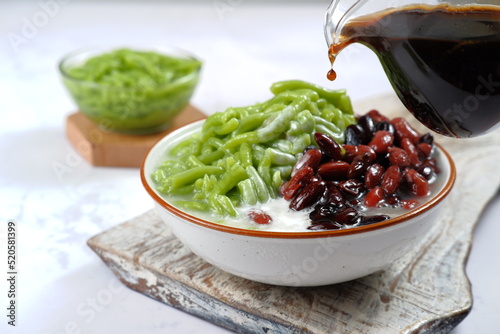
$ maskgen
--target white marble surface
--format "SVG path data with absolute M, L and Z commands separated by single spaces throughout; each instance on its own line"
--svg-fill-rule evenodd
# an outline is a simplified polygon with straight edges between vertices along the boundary
M 209 114 L 230 106 L 249 104 L 269 98 L 268 87 L 273 81 L 298 78 L 334 88 L 347 88 L 353 100 L 391 90 L 375 55 L 360 46 L 352 46 L 345 50 L 338 61 L 339 79 L 333 84 L 324 79 L 328 64 L 322 29 L 322 19 L 329 0 L 310 2 L 292 2 L 278 1 L 273 5 L 248 0 L 180 1 L 140 2 L 43 0 L 39 1 L 0 1 L 0 193 L 0 269 L 0 308 L 6 310 L 5 222 L 14 218 L 18 227 L 19 258 L 18 315 L 16 327 L 7 326 L 7 317 L 1 311 L 0 333 L 52 334 L 69 333 L 205 333 L 224 333 L 228 331 L 143 296 L 122 286 L 85 243 L 89 237 L 142 213 L 153 206 L 141 185 L 137 169 L 94 168 L 80 158 L 70 146 L 64 135 L 64 119 L 75 107 L 64 91 L 57 72 L 57 62 L 66 53 L 81 47 L 96 45 L 171 45 L 188 49 L 201 57 L 205 63 L 201 82 L 192 103 Z M 500 307 L 498 281 L 500 273 L 498 237 L 499 233 L 500 197 L 496 196 L 475 231 L 475 241 L 467 268 L 473 287 L 475 302 L 471 314 L 454 330 L 454 334 L 479 333 L 498 333 L 497 312 Z

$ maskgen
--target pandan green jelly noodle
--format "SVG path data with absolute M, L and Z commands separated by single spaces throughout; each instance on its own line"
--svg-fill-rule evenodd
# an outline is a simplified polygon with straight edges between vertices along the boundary
M 235 216 L 239 205 L 253 205 L 266 202 L 278 196 L 280 187 L 283 182 L 290 179 L 293 167 L 307 146 L 314 144 L 314 133 L 319 132 L 329 135 L 337 141 L 343 143 L 346 127 L 356 122 L 350 100 L 344 90 L 328 90 L 303 81 L 293 80 L 274 83 L 271 87 L 272 98 L 265 102 L 245 107 L 233 107 L 211 115 L 204 121 L 201 131 L 175 145 L 166 154 L 167 158 L 151 175 L 158 191 L 179 207 L 193 211 L 206 211 L 222 216 Z
M 119 49 L 110 52 L 93 56 L 82 63 L 78 63 L 77 55 L 65 59 L 60 65 L 64 83 L 80 109 L 84 114 L 105 129 L 112 131 L 136 134 L 158 132 L 168 127 L 168 123 L 186 106 L 198 82 L 201 62 L 193 57 L 180 54 L 166 54 L 150 51 L 139 51 L 128 49 Z

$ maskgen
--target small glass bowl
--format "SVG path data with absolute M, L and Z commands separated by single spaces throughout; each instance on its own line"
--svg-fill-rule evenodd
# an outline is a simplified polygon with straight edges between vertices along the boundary
M 81 112 L 97 124 L 103 130 L 113 132 L 136 135 L 150 134 L 160 132 L 168 128 L 171 121 L 187 106 L 198 83 L 201 69 L 201 61 L 187 51 L 172 48 L 166 49 L 126 49 L 134 51 L 148 51 L 171 57 L 193 61 L 189 70 L 168 83 L 148 86 L 131 84 L 125 87 L 111 85 L 85 79 L 81 79 L 71 75 L 72 69 L 83 65 L 87 60 L 101 55 L 108 54 L 118 49 L 106 49 L 90 49 L 73 52 L 62 59 L 59 64 L 59 70 L 61 74 L 63 83 Z M 127 77 L 126 70 L 122 76 Z M 147 72 L 147 67 L 143 70 Z

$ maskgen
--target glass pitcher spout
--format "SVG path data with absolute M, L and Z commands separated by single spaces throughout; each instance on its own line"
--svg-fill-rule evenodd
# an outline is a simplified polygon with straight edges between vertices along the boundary
M 365 4 L 369 0 L 333 0 L 329 6 L 325 15 L 324 28 L 325 38 L 328 45 L 336 44 L 340 42 L 340 37 L 342 29 L 345 23 L 349 20 L 350 16 L 354 13 Z
M 423 3 L 406 0 L 392 0 L 389 8 L 386 0 L 334 0 L 330 5 L 325 16 L 324 29 L 332 68 L 328 73 L 328 78 L 333 81 L 337 75 L 333 68 L 336 57 L 344 48 L 353 43 L 361 43 L 373 51 L 380 61 L 389 81 L 400 100 L 417 119 L 431 130 L 450 137 L 467 138 L 482 135 L 499 127 L 500 123 L 500 33 L 500 5 L 497 0 L 483 0 L 481 4 L 473 3 L 468 4 L 461 0 L 427 0 Z

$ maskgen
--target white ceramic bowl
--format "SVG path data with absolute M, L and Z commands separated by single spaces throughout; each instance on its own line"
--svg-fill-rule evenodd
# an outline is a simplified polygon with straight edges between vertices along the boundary
M 442 181 L 435 193 L 425 204 L 398 217 L 375 224 L 340 230 L 297 232 L 276 232 L 241 229 L 210 222 L 193 216 L 175 207 L 164 199 L 156 190 L 150 176 L 160 163 L 165 160 L 165 153 L 174 141 L 180 140 L 200 129 L 203 121 L 198 121 L 172 132 L 157 143 L 148 154 L 141 169 L 141 177 L 144 187 L 154 200 L 159 215 L 171 228 L 173 232 L 190 250 L 216 267 L 238 276 L 264 283 L 289 286 L 317 286 L 343 282 L 371 274 L 389 265 L 412 250 L 431 230 L 437 219 L 445 198 L 453 187 L 456 174 L 454 163 L 448 153 L 436 144 L 436 155 L 441 171 L 439 177 Z

